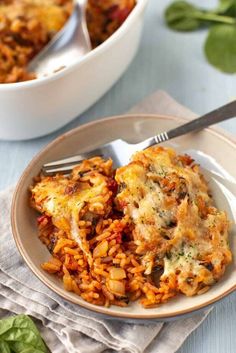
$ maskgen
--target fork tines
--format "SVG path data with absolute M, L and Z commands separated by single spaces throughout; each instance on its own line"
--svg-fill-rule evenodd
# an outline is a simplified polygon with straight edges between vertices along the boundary
M 164 142 L 170 139 L 169 138 L 169 137 L 167 132 L 162 132 L 164 133 L 161 133 L 157 135 L 154 137 L 157 144 L 162 143 L 160 142 Z
M 83 160 L 97 156 L 102 156 L 101 150 L 97 149 L 92 151 L 73 156 L 73 157 L 64 158 L 60 160 L 52 161 L 54 162 L 47 163 L 42 166 L 42 171 L 44 175 L 52 175 L 58 173 L 65 174 L 69 174 L 76 165 L 81 163 Z

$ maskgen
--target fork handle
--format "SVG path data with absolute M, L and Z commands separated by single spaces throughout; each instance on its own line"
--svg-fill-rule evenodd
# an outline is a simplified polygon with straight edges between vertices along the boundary
M 181 136 L 187 133 L 199 130 L 207 127 L 214 124 L 227 120 L 236 116 L 236 100 L 223 106 L 204 115 L 187 123 L 170 130 L 170 131 L 162 133 L 156 136 L 155 137 L 155 142 L 158 143 L 166 141 L 175 137 Z

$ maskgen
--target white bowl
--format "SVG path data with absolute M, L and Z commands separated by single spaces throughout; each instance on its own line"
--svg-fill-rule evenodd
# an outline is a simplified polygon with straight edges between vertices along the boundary
M 79 62 L 67 68 L 60 72 L 53 74 L 49 77 L 24 82 L 7 84 L 0 84 L 0 139 L 9 140 L 17 140 L 28 139 L 38 137 L 52 132 L 66 124 L 82 113 L 100 98 L 119 78 L 124 72 L 134 57 L 138 48 L 144 16 L 144 11 L 147 4 L 148 0 L 138 0 L 138 3 L 122 26 L 107 40 L 98 47 L 89 53 Z

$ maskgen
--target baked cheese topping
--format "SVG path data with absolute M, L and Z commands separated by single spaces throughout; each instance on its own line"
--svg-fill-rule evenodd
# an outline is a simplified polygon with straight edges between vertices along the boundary
M 175 280 L 179 290 L 187 295 L 192 295 L 212 284 L 220 278 L 224 272 L 226 266 L 231 260 L 231 254 L 228 243 L 229 222 L 225 213 L 218 210 L 213 206 L 207 184 L 200 172 L 198 166 L 193 164 L 192 158 L 185 156 L 178 156 L 174 150 L 167 148 L 156 147 L 135 153 L 130 164 L 117 170 L 116 177 L 120 190 L 117 196 L 117 203 L 124 213 L 130 217 L 134 224 L 133 236 L 137 246 L 137 251 L 142 257 L 142 261 L 146 268 L 146 274 L 150 274 L 156 266 L 163 266 L 161 281 Z
M 59 229 L 64 231 L 68 237 L 74 239 L 89 258 L 91 258 L 88 247 L 86 236 L 82 231 L 80 227 L 80 221 L 89 221 L 93 222 L 97 217 L 110 212 L 111 208 L 109 201 L 111 194 L 108 185 L 109 178 L 96 171 L 96 162 L 100 162 L 100 157 L 97 157 L 83 163 L 80 167 L 74 168 L 73 175 L 73 180 L 61 175 L 44 178 L 32 188 L 32 200 L 35 208 L 42 213 L 52 217 L 52 223 Z M 107 168 L 107 174 L 109 171 L 112 163 L 109 161 L 102 164 L 103 168 Z M 80 176 L 80 168 L 84 168 L 87 164 L 87 172 Z
M 75 241 L 83 252 L 91 269 L 95 260 L 102 266 L 106 267 L 106 261 L 112 262 L 113 272 L 117 270 L 117 263 L 123 264 L 130 276 L 135 276 L 129 288 L 137 286 L 137 280 L 144 281 L 140 275 L 141 271 L 147 282 L 141 285 L 142 289 L 147 297 L 143 303 L 144 306 L 155 305 L 166 300 L 178 292 L 190 296 L 204 292 L 222 276 L 232 257 L 228 242 L 229 222 L 225 212 L 218 210 L 214 205 L 206 182 L 197 165 L 193 163 L 192 157 L 179 155 L 171 148 L 153 147 L 135 154 L 129 164 L 116 170 L 114 175 L 111 159 L 106 161 L 99 157 L 84 161 L 73 169 L 72 174 L 68 177 L 60 175 L 42 178 L 31 188 L 33 207 L 43 214 L 51 218 L 51 224 L 65 233 L 66 237 Z M 106 232 L 94 239 L 94 229 L 101 220 L 105 222 L 110 217 L 111 227 L 125 220 L 117 235 Z M 150 291 L 154 287 L 150 284 L 157 270 L 161 270 L 160 278 L 151 296 Z M 132 258 L 131 263 L 136 268 L 129 268 L 129 260 L 127 256 L 136 255 L 138 262 Z M 103 283 L 107 274 L 102 269 L 99 275 L 104 275 Z M 95 248 L 89 247 L 97 242 L 102 242 Z M 122 245 L 122 237 L 130 239 Z M 114 251 L 118 251 L 117 257 L 113 258 Z M 124 291 L 123 281 L 120 285 Z M 110 241 L 111 247 L 107 247 Z M 119 247 L 124 245 L 123 250 Z
M 39 21 L 47 30 L 53 34 L 61 29 L 67 20 L 69 13 L 67 10 L 66 6 L 60 5 L 54 0 L 16 0 L 8 1 L 4 0 L 0 5 L 0 20 L 3 16 L 10 21 L 14 21 L 19 20 L 23 17 L 30 19 L 34 19 Z

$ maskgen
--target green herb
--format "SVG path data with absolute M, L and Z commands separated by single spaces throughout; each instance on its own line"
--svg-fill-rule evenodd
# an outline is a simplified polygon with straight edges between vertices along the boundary
M 0 352 L 3 353 L 49 353 L 48 349 L 41 338 L 40 334 L 32 320 L 26 315 L 17 315 L 0 320 Z
M 205 51 L 208 61 L 213 65 L 222 71 L 229 73 L 236 73 L 236 25 L 233 26 L 229 25 L 216 25 L 210 29 L 208 37 L 205 44 Z
M 168 7 L 165 13 L 165 18 L 168 25 L 171 28 L 178 31 L 191 31 L 196 29 L 200 27 L 201 26 L 201 22 L 194 16 L 197 12 L 196 8 L 192 5 L 184 1 L 177 1 L 179 2 L 175 2 Z
M 231 8 L 234 2 L 234 0 L 221 0 L 217 8 L 216 9 L 216 13 L 220 14 L 224 14 L 228 12 Z
M 215 12 L 219 14 L 227 15 L 230 16 L 235 17 L 236 13 L 236 1 L 234 0 L 221 0 L 219 3 L 218 7 L 217 7 Z
M 158 173 L 161 177 L 165 177 L 167 173 L 166 174 L 165 168 L 161 165 L 160 164 L 160 169 L 162 170 L 158 171 Z
M 176 1 L 167 8 L 165 12 L 165 19 L 167 24 L 171 29 L 179 31 L 193 31 L 202 28 L 211 27 L 205 44 L 205 54 L 210 64 L 211 64 L 220 70 L 227 73 L 236 73 L 236 0 L 220 0 L 217 8 L 212 10 L 204 10 L 185 1 Z
M 211 22 L 233 24 L 235 23 L 235 19 L 228 16 L 223 16 L 223 8 L 227 9 L 231 8 L 229 4 L 221 4 L 218 9 L 219 10 L 213 11 L 209 11 L 201 9 L 185 1 L 176 1 L 167 8 L 165 15 L 166 21 L 169 27 L 175 30 L 182 31 L 192 31 L 207 25 Z

